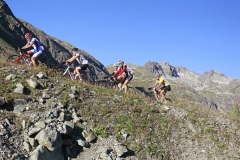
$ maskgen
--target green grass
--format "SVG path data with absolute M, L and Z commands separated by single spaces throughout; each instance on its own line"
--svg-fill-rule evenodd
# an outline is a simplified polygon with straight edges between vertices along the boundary
M 94 133 L 99 136 L 102 136 L 100 137 L 104 138 L 108 137 L 109 133 L 106 128 L 101 127 L 97 129 L 96 129 Z
M 239 118 L 240 114 L 240 110 L 237 103 L 236 102 L 233 106 L 233 112 L 232 110 L 233 115 L 238 116 Z

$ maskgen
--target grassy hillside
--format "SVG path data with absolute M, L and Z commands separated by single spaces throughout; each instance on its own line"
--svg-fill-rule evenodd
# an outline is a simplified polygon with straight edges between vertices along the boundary
M 81 126 L 88 126 L 98 136 L 98 140 L 91 145 L 93 146 L 106 139 L 113 137 L 120 143 L 124 144 L 129 150 L 128 155 L 133 155 L 138 159 L 236 159 L 240 158 L 239 152 L 240 142 L 239 138 L 240 130 L 239 118 L 234 110 L 231 114 L 222 114 L 213 109 L 205 107 L 188 100 L 195 94 L 191 91 L 186 90 L 181 94 L 185 94 L 185 99 L 179 99 L 175 94 L 174 88 L 168 96 L 174 100 L 166 105 L 161 104 L 150 98 L 144 97 L 141 94 L 127 95 L 119 91 L 89 84 L 84 82 L 74 82 L 68 79 L 61 78 L 61 73 L 56 73 L 56 71 L 41 66 L 37 69 L 27 68 L 1 62 L 0 65 L 1 80 L 0 87 L 0 96 L 6 98 L 6 104 L 0 106 L 1 112 L 0 125 L 7 117 L 16 128 L 12 130 L 13 136 L 23 136 L 24 130 L 20 124 L 23 119 L 28 122 L 32 113 L 43 115 L 55 106 L 47 106 L 40 103 L 40 97 L 45 92 L 56 99 L 60 100 L 66 110 L 75 110 L 82 118 L 80 122 L 74 125 Z M 26 80 L 40 72 L 47 73 L 48 80 L 42 82 L 42 88 L 34 89 L 26 86 L 27 92 L 24 94 L 13 93 L 17 83 L 28 86 Z M 37 107 L 31 107 L 26 111 L 20 112 L 14 114 L 14 99 L 26 99 L 31 105 L 38 103 Z M 90 158 L 93 154 L 91 148 L 85 148 L 83 153 L 80 153 L 80 159 L 82 154 L 88 154 Z M 69 96 L 72 87 L 76 87 L 76 93 L 77 97 L 71 99 Z M 141 82 L 134 80 L 131 85 L 140 85 L 144 86 L 148 82 Z M 4 79 L 11 74 L 15 74 L 17 78 L 9 81 Z M 49 102 L 46 100 L 45 105 Z M 54 85 L 46 85 L 50 83 Z

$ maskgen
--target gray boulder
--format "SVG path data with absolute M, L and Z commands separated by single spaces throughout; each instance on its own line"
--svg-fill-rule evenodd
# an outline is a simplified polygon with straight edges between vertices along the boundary
M 34 88 L 34 89 L 38 87 L 38 83 L 32 79 L 27 79 L 26 81 L 30 87 Z
M 0 97 L 0 106 L 5 104 L 6 102 L 4 97 Z
M 43 79 L 47 78 L 47 74 L 44 72 L 40 72 L 36 75 L 39 79 Z
M 7 80 L 12 80 L 16 78 L 17 76 L 15 74 L 11 74 L 9 75 L 4 79 Z
M 114 147 L 116 151 L 118 157 L 120 157 L 124 155 L 124 154 L 128 152 L 128 151 L 127 147 L 122 145 L 123 144 L 114 144 Z
M 17 82 L 16 87 L 14 90 L 15 93 L 18 93 L 23 94 L 24 92 L 24 88 L 25 88 L 22 84 L 18 83 Z
M 57 149 L 53 151 L 49 151 L 46 147 L 39 145 L 30 155 L 29 160 L 64 160 L 64 156 L 61 148 L 57 148 Z
M 53 151 L 61 147 L 62 145 L 62 139 L 60 133 L 55 129 L 53 129 L 49 127 L 42 130 L 36 135 L 35 139 L 39 141 L 37 142 L 41 145 L 46 147 L 49 151 Z

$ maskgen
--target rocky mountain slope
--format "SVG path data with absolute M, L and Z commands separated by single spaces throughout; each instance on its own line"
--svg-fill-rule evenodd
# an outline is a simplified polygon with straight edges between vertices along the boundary
M 234 109 L 230 114 L 223 114 L 214 109 L 205 107 L 200 104 L 193 101 L 188 101 L 191 92 L 186 93 L 186 98 L 177 97 L 166 105 L 163 105 L 150 98 L 144 97 L 141 94 L 127 95 L 119 91 L 81 82 L 76 82 L 66 79 L 60 78 L 60 73 L 48 68 L 42 67 L 35 69 L 27 68 L 23 66 L 8 64 L 0 62 L 0 110 L 1 114 L 0 121 L 0 157 L 5 160 L 13 159 L 26 160 L 24 159 L 53 160 L 63 160 L 67 159 L 88 160 L 110 159 L 115 160 L 121 159 L 128 160 L 147 159 L 151 160 L 168 159 L 240 159 L 240 152 L 239 148 L 240 144 L 239 138 L 240 134 L 239 111 Z
M 0 33 L 1 31 L 0 38 L 0 56 L 3 60 L 11 54 L 17 54 L 17 48 L 23 46 L 26 42 L 23 36 L 28 32 L 33 33 L 34 37 L 37 37 L 45 47 L 44 54 L 40 57 L 40 61 L 41 61 L 49 67 L 58 69 L 64 67 L 60 64 L 65 61 L 72 56 L 70 52 L 74 46 L 66 42 L 64 42 L 56 38 L 50 36 L 45 33 L 39 29 L 24 21 L 15 17 L 6 3 L 2 0 L 0 0 Z M 98 79 L 96 78 L 101 78 L 102 75 L 107 75 L 108 73 L 104 66 L 101 63 L 88 53 L 82 50 L 80 52 L 89 60 L 90 66 L 89 68 L 93 78 Z

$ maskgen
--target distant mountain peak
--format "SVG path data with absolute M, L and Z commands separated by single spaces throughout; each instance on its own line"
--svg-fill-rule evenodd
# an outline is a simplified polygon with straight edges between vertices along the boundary
M 227 76 L 215 70 L 211 70 L 206 72 L 203 74 L 211 75 L 215 75 L 227 77 Z
M 160 65 L 163 66 L 172 66 L 167 62 L 161 62 Z
M 221 73 L 215 70 L 211 70 L 207 72 L 206 72 L 200 76 L 208 79 L 209 79 L 214 82 L 216 83 L 223 84 L 229 84 L 232 79 Z
M 179 77 L 179 76 L 175 67 L 171 66 L 168 62 L 160 62 L 162 63 L 147 61 L 149 62 L 145 63 L 144 67 L 146 67 L 150 72 L 156 74 L 154 75 L 159 74 L 163 74 L 165 76 L 175 77 Z

